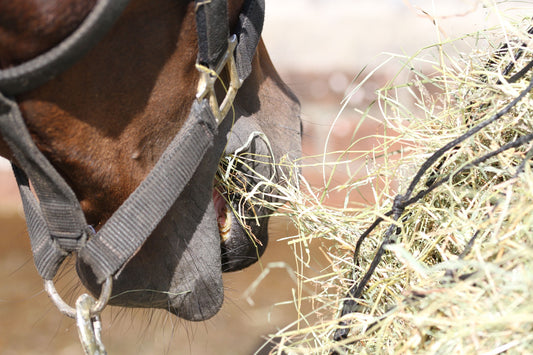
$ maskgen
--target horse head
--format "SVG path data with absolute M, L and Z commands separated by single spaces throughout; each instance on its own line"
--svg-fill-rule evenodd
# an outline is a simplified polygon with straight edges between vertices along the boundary
M 86 54 L 66 70 L 36 89 L 16 95 L 16 100 L 33 141 L 74 192 L 88 224 L 98 231 L 148 175 L 167 147 L 184 126 L 196 96 L 199 74 L 196 68 L 198 53 L 194 2 L 171 0 L 133 0 L 108 33 Z M 257 260 L 266 247 L 269 209 L 253 205 L 237 193 L 223 190 L 223 185 L 216 183 L 215 171 L 203 167 L 216 166 L 222 156 L 216 151 L 249 153 L 261 158 L 237 166 L 243 188 L 253 189 L 260 179 L 251 176 L 251 171 L 278 182 L 290 172 L 272 164 L 286 157 L 291 160 L 299 158 L 301 133 L 298 101 L 277 74 L 261 40 L 251 61 L 251 72 L 236 95 L 232 109 L 221 125 L 228 125 L 229 133 L 218 135 L 179 197 L 142 246 L 114 276 L 111 304 L 129 307 L 162 308 L 188 320 L 204 320 L 215 314 L 223 302 L 222 272 L 242 269 Z M 0 69 L 8 68 L 24 62 L 55 46 L 79 26 L 95 5 L 95 0 L 56 0 L 46 1 L 22 0 L 14 2 L 0 2 Z M 96 295 L 101 287 L 90 265 L 78 257 L 77 270 L 83 284 Z M 230 33 L 236 30 L 245 0 L 228 0 L 228 17 Z M 0 155 L 17 163 L 9 146 L 0 138 Z M 241 211 L 239 219 L 227 211 Z

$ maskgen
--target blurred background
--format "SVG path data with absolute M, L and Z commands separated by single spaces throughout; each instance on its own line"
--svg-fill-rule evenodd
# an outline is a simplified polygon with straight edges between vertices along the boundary
M 263 37 L 272 59 L 280 74 L 301 100 L 304 129 L 304 151 L 306 164 L 321 163 L 324 151 L 343 150 L 355 139 L 380 133 L 384 128 L 379 119 L 368 123 L 352 136 L 360 116 L 354 108 L 364 109 L 375 97 L 374 91 L 386 83 L 399 68 L 398 62 L 383 66 L 378 73 L 350 98 L 345 110 L 339 115 L 342 100 L 359 79 L 355 79 L 361 71 L 363 77 L 386 60 L 389 53 L 412 55 L 418 50 L 433 43 L 497 23 L 499 19 L 487 15 L 480 1 L 442 0 L 266 0 L 267 6 Z M 190 323 L 179 320 L 164 312 L 110 308 L 103 313 L 103 337 L 109 354 L 253 354 L 264 342 L 264 337 L 288 325 L 298 317 L 293 300 L 296 284 L 291 276 L 295 267 L 293 252 L 281 238 L 295 232 L 283 221 L 274 221 L 271 225 L 272 235 L 266 254 L 258 265 L 225 277 L 226 302 L 218 315 L 205 323 Z M 42 282 L 34 268 L 17 190 L 7 162 L 0 162 L 0 354 L 82 354 L 74 322 L 60 315 L 43 292 Z M 75 273 L 63 271 L 59 286 L 60 292 L 73 298 L 79 293 Z M 322 186 L 322 168 L 305 166 L 304 175 L 319 190 Z M 372 137 L 359 142 L 357 148 L 363 150 L 375 143 Z M 339 205 L 341 201 L 332 196 L 329 203 Z M 340 175 L 333 184 L 343 182 Z M 365 203 L 365 196 L 359 196 L 360 202 Z M 249 288 L 257 280 L 258 287 Z M 326 138 L 329 133 L 330 137 L 326 148 Z M 321 261 L 317 258 L 317 271 Z

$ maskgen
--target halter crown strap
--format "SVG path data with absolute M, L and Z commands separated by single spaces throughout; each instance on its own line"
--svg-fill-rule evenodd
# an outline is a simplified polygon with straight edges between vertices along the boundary
M 99 282 L 116 273 L 138 250 L 180 195 L 203 159 L 205 152 L 212 146 L 214 135 L 219 134 L 217 121 L 207 99 L 203 98 L 194 102 L 188 119 L 148 176 L 99 231 L 96 235 L 92 235 L 87 225 L 78 201 L 69 186 L 34 144 L 25 125 L 15 100 L 3 95 L 12 95 L 28 91 L 42 84 L 65 69 L 88 50 L 110 27 L 128 0 L 101 0 L 78 30 L 55 48 L 33 60 L 16 67 L 0 71 L 0 130 L 22 169 L 14 168 L 24 207 L 36 265 L 39 272 L 44 279 L 51 281 L 65 256 L 74 250 L 92 268 Z M 228 33 L 227 2 L 223 0 L 196 0 L 197 27 L 200 47 L 198 61 L 212 69 L 217 67 L 220 60 L 228 51 Z M 251 71 L 251 61 L 254 55 L 262 27 L 264 12 L 264 0 L 247 0 L 239 19 L 239 42 L 234 53 L 230 53 L 231 59 L 235 57 L 239 80 L 244 81 Z M 31 191 L 26 173 L 33 183 L 39 202 Z M 105 11 L 111 11 L 113 15 L 106 15 Z
M 209 1 L 201 0 L 195 0 L 196 25 L 198 40 L 198 63 L 205 65 L 213 69 L 219 62 L 221 58 L 226 51 L 229 34 L 229 28 L 227 10 L 227 0 L 213 0 Z
M 198 63 L 205 65 L 214 70 L 227 50 L 229 34 L 227 15 L 227 0 L 195 0 L 196 10 L 196 22 L 199 44 Z M 237 47 L 235 51 L 235 58 L 238 74 L 241 81 L 243 81 L 250 75 L 252 66 L 252 60 L 259 42 L 262 31 L 265 13 L 265 0 L 248 0 L 243 4 L 243 8 L 239 16 L 239 22 L 235 32 L 238 34 L 238 40 Z
M 238 41 L 235 58 L 239 77 L 243 81 L 249 76 L 252 70 L 252 63 L 255 52 L 260 39 L 263 27 L 265 12 L 265 0 L 255 0 L 253 1 L 245 1 L 244 7 L 239 16 L 239 23 L 236 32 L 238 35 Z

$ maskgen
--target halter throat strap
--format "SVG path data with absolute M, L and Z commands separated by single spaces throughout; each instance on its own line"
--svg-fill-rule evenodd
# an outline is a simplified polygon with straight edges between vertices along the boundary
M 46 82 L 65 70 L 90 49 L 111 27 L 127 4 L 129 0 L 100 0 L 79 29 L 55 48 L 35 59 L 15 67 L 0 71 L 0 131 L 20 167 L 13 166 L 22 200 L 36 266 L 41 276 L 47 280 L 51 280 L 65 257 L 75 251 L 93 270 L 98 282 L 116 274 L 139 249 L 178 198 L 202 161 L 205 154 L 213 145 L 213 137 L 227 132 L 219 132 L 219 120 L 208 97 L 200 97 L 193 102 L 190 114 L 184 126 L 173 140 L 147 177 L 96 234 L 88 227 L 80 205 L 73 191 L 48 160 L 37 148 L 28 131 L 13 95 L 29 91 Z M 195 0 L 199 47 L 198 63 L 214 72 L 228 52 L 227 0 Z M 235 61 L 238 80 L 241 84 L 251 72 L 251 64 L 260 36 L 264 15 L 264 0 L 247 0 L 239 17 L 239 23 L 237 31 L 238 41 L 234 52 L 229 53 L 229 58 Z M 33 184 L 37 198 L 30 189 L 29 180 Z

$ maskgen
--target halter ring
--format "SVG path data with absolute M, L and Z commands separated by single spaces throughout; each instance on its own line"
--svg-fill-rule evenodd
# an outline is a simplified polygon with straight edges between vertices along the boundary
M 57 291 L 54 284 L 53 280 L 44 280 L 44 287 L 47 293 L 60 312 L 68 317 L 76 319 L 77 315 L 77 310 L 66 303 L 61 297 Z M 106 306 L 110 298 L 112 290 L 112 277 L 108 276 L 104 282 L 102 286 L 100 296 L 99 298 L 90 310 L 91 317 L 98 316 Z M 78 297 L 80 298 L 87 294 L 82 295 Z

